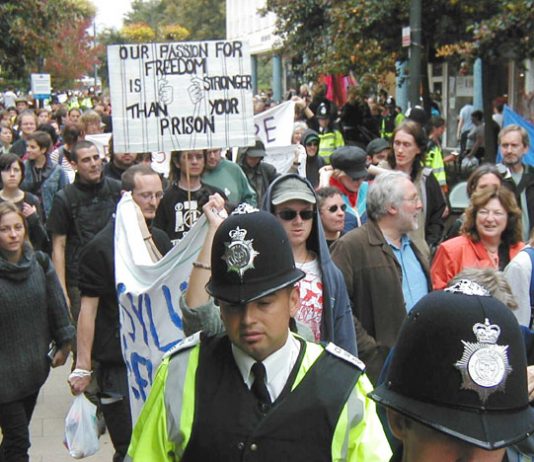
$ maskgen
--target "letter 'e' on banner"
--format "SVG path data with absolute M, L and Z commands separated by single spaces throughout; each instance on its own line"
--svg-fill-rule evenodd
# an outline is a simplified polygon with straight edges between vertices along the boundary
M 154 152 L 254 145 L 255 131 L 253 117 L 251 63 L 248 44 L 240 41 L 208 41 L 204 42 L 186 42 L 131 44 L 107 46 L 113 124 L 113 142 L 115 152 Z

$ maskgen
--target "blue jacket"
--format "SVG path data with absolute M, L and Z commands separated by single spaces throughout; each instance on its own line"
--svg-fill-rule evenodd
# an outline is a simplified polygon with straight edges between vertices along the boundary
M 356 337 L 352 315 L 351 305 L 342 273 L 334 263 L 331 258 L 325 237 L 318 209 L 316 208 L 312 231 L 307 242 L 307 248 L 317 254 L 322 275 L 323 291 L 323 308 L 321 324 L 321 342 L 332 342 L 354 355 L 357 355 Z M 305 179 L 296 174 L 287 174 L 277 178 L 272 182 L 265 195 L 262 209 L 273 213 L 274 209 L 271 205 L 273 188 L 281 181 L 290 177 L 297 178 L 304 183 L 313 191 L 311 184 Z
M 68 182 L 63 169 L 57 164 L 47 157 L 47 161 L 41 172 L 41 183 L 37 177 L 37 173 L 34 167 L 34 161 L 28 159 L 24 161 L 24 179 L 20 186 L 22 190 L 29 192 L 40 198 L 46 221 L 50 212 L 55 194 L 62 189 Z

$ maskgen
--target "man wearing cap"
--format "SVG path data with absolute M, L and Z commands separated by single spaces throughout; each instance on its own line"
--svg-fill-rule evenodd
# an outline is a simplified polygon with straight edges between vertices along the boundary
M 317 207 L 317 198 L 313 189 L 308 181 L 295 174 L 287 174 L 276 179 L 269 189 L 265 197 L 263 208 L 276 216 L 288 235 L 294 260 L 298 268 L 305 272 L 305 278 L 298 283 L 300 296 L 299 305 L 294 318 L 310 327 L 314 335 L 316 341 L 332 342 L 353 354 L 357 354 L 356 341 L 349 298 L 342 273 L 332 261 L 321 223 L 320 213 Z
M 242 169 L 235 163 L 230 161 L 223 157 L 221 148 L 207 149 L 207 157 L 206 168 L 202 176 L 202 180 L 205 184 L 210 185 L 224 191 L 229 202 L 236 205 L 245 202 L 255 206 L 257 205 L 256 194 L 249 182 Z
M 345 218 L 344 233 L 362 225 L 367 221 L 366 204 L 366 199 L 368 187 L 368 183 L 365 181 L 368 175 L 366 166 L 367 154 L 362 148 L 354 146 L 343 146 L 335 150 L 331 157 L 331 165 L 334 170 L 330 179 L 330 186 L 336 187 L 341 191 L 343 200 L 347 206 Z
M 256 140 L 255 145 L 251 147 L 241 148 L 238 155 L 238 162 L 256 193 L 257 204 L 261 204 L 265 193 L 272 181 L 279 175 L 273 165 L 262 161 L 266 154 L 265 147 L 261 140 Z
M 351 300 L 353 313 L 357 320 L 356 329 L 359 356 L 367 365 L 367 372 L 373 382 L 377 379 L 388 351 L 394 346 L 400 327 L 407 314 L 419 299 L 428 293 L 431 288 L 428 268 L 420 251 L 408 237 L 408 233 L 418 227 L 418 215 L 422 209 L 421 201 L 414 185 L 406 174 L 401 172 L 389 172 L 378 175 L 369 189 L 367 196 L 367 206 L 368 220 L 363 226 L 339 238 L 331 247 L 332 258 L 343 274 L 349 296 Z
M 514 316 L 508 308 L 473 281 L 463 280 L 442 292 L 435 292 L 426 296 L 412 309 L 403 325 L 393 354 L 385 382 L 370 394 L 373 399 L 387 408 L 388 421 L 393 435 L 402 442 L 391 461 L 412 462 L 426 461 L 447 462 L 466 461 L 501 462 L 505 455 L 505 448 L 524 439 L 534 431 L 534 411 L 529 405 L 527 385 L 525 349 L 520 329 Z
M 187 339 L 163 360 L 146 403 L 135 427 L 127 461 L 184 461 L 239 460 L 306 461 L 315 460 L 378 461 L 387 460 L 391 453 L 372 404 L 364 395 L 371 390 L 368 381 L 359 368 L 357 359 L 333 345 L 325 347 L 305 341 L 289 332 L 289 320 L 297 305 L 298 294 L 293 285 L 304 276 L 295 266 L 287 235 L 272 215 L 264 212 L 234 214 L 224 221 L 215 233 L 211 257 L 212 276 L 206 290 L 219 301 L 227 335 L 201 338 L 200 334 Z
M 391 144 L 386 140 L 382 138 L 376 138 L 369 142 L 366 148 L 368 165 L 371 164 L 377 166 L 382 162 L 386 161 L 388 157 L 391 152 Z

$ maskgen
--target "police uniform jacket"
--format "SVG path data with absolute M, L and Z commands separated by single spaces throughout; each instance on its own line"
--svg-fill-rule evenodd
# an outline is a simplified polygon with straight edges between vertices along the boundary
M 387 461 L 391 452 L 376 414 L 374 403 L 365 396 L 371 389 L 370 383 L 357 366 L 358 359 L 332 345 L 326 348 L 297 338 L 301 345 L 299 356 L 282 393 L 270 407 L 262 409 L 244 382 L 233 357 L 228 336 L 206 338 L 193 347 L 185 347 L 162 361 L 150 394 L 136 425 L 128 453 L 127 461 L 271 461 L 276 460 L 309 461 Z

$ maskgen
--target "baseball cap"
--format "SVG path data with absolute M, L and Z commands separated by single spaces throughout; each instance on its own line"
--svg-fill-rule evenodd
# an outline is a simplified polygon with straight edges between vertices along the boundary
M 280 177 L 273 186 L 271 202 L 273 206 L 278 205 L 291 200 L 301 200 L 315 205 L 317 201 L 315 194 L 305 182 L 292 175 Z

